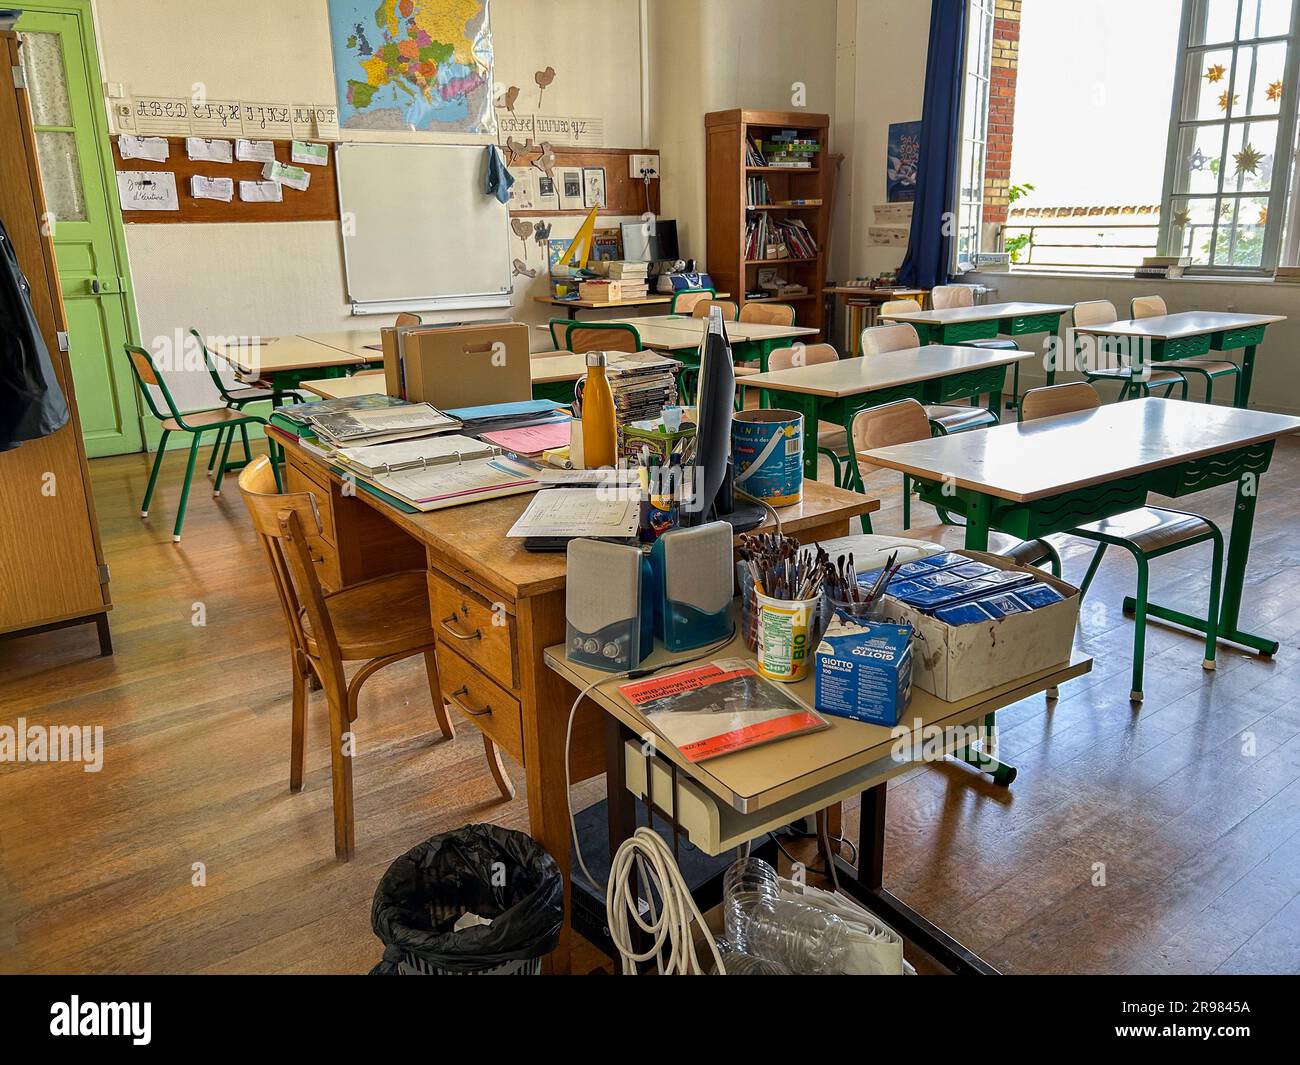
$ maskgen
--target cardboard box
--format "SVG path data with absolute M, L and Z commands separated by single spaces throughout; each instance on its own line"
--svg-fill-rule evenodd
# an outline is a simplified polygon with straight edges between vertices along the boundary
M 1075 587 L 1040 570 L 1019 566 L 1004 558 L 980 552 L 963 550 L 954 552 L 1000 569 L 1030 572 L 1066 597 L 1063 601 L 996 621 L 952 626 L 886 596 L 886 615 L 890 622 L 912 625 L 916 633 L 913 657 L 913 685 L 946 701 L 956 701 L 1069 660 L 1079 615 L 1080 598 Z
M 830 630 L 819 643 L 814 657 L 815 707 L 821 713 L 892 727 L 897 724 L 910 702 L 913 671 L 912 628 L 908 625 L 878 624 L 863 625 L 856 631 Z
M 384 350 L 386 383 L 389 394 L 401 396 L 414 402 L 428 402 L 442 409 L 531 400 L 532 388 L 528 327 L 522 323 L 485 323 L 480 325 L 436 326 L 432 325 L 382 329 L 381 336 Z

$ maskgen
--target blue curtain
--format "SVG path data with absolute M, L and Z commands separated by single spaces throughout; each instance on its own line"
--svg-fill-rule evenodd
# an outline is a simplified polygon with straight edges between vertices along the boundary
M 897 275 L 900 284 L 929 289 L 948 282 L 955 223 L 944 224 L 954 206 L 960 166 L 961 78 L 968 0 L 932 0 L 926 75 L 918 165 L 918 178 L 907 255 Z

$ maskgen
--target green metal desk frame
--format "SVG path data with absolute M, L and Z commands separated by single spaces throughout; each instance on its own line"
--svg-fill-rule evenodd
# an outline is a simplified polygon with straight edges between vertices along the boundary
M 1060 338 L 1060 328 L 1061 312 L 1055 312 L 946 324 L 912 323 L 917 332 L 921 345 L 934 344 L 956 345 L 973 340 L 993 339 L 999 336 L 1013 337 L 1046 332 Z M 1046 371 L 1048 385 L 1055 384 L 1056 367 L 1050 365 Z
M 1202 357 L 1213 351 L 1226 353 L 1237 350 L 1242 351 L 1241 371 L 1237 383 L 1234 406 L 1245 409 L 1248 405 L 1257 347 L 1264 339 L 1266 324 L 1240 329 L 1224 330 L 1170 339 L 1159 339 L 1151 341 L 1150 355 L 1153 362 Z

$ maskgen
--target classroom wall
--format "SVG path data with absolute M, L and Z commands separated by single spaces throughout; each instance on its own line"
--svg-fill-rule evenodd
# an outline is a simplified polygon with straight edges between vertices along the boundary
M 348 312 L 339 237 L 334 222 L 266 224 L 136 224 L 125 227 L 141 334 L 146 343 L 192 325 L 206 333 L 275 335 L 377 325 L 388 319 L 352 317 Z M 202 80 L 210 97 L 297 102 L 335 98 L 326 0 L 225 0 L 220 5 L 191 0 L 145 3 L 138 0 L 96 0 L 96 16 L 104 79 L 142 93 L 190 96 L 194 83 Z M 491 0 L 497 81 L 521 86 L 523 105 L 535 107 L 533 72 L 551 65 L 557 76 L 546 92 L 543 113 L 602 117 L 607 146 L 641 147 L 640 0 Z M 516 277 L 513 316 L 541 325 L 550 317 L 549 309 L 530 298 L 546 292 L 545 274 L 535 279 Z M 180 404 L 195 408 L 215 397 L 205 374 L 178 372 L 168 378 Z M 582 219 L 554 218 L 554 237 L 572 236 Z M 447 318 L 500 317 L 501 310 L 448 313 Z M 549 346 L 538 329 L 533 343 Z

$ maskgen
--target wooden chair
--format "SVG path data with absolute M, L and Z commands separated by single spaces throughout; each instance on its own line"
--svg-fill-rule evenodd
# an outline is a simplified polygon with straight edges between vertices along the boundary
M 180 541 L 192 478 L 203 435 L 209 432 L 224 433 L 224 443 L 213 486 L 213 497 L 220 495 L 224 475 L 229 465 L 229 452 L 236 428 L 243 433 L 249 424 L 266 425 L 265 419 L 228 407 L 182 413 L 177 406 L 162 375 L 147 352 L 142 347 L 123 345 L 139 390 L 152 416 L 160 423 L 162 430 L 140 512 L 142 519 L 147 519 L 150 505 L 165 452 L 167 440 L 172 432 L 185 432 L 193 435 L 173 533 L 173 542 Z M 162 409 L 155 397 L 154 389 L 162 400 Z M 279 476 L 278 469 L 272 464 L 275 478 Z
M 409 312 L 402 312 L 397 315 L 393 324 L 397 327 L 417 326 L 422 324 L 422 319 L 420 315 Z
M 690 313 L 693 318 L 708 318 L 711 308 L 716 307 L 720 309 L 725 321 L 736 321 L 738 317 L 738 306 L 736 302 L 729 300 L 705 299 L 694 303 Z
M 697 303 L 714 298 L 717 290 L 710 288 L 699 288 L 697 289 L 683 289 L 674 293 L 670 304 L 670 314 L 691 315 Z
M 840 355 L 832 345 L 825 343 L 817 343 L 809 345 L 791 346 L 774 349 L 769 353 L 768 373 L 788 369 L 798 366 L 813 365 L 838 361 Z M 832 422 L 825 421 L 817 423 L 817 450 L 832 461 L 834 483 L 837 487 L 844 486 L 842 463 L 848 460 L 848 434 L 845 427 Z
M 411 570 L 374 578 L 333 593 L 323 593 L 317 573 L 312 539 L 321 533 L 319 514 L 312 493 L 278 494 L 268 460 L 259 457 L 239 475 L 239 484 L 255 529 L 265 550 L 289 630 L 292 665 L 292 706 L 290 791 L 302 790 L 309 681 L 315 676 L 325 692 L 329 713 L 335 856 L 347 861 L 355 847 L 351 756 L 346 749 L 357 714 L 360 690 L 367 679 L 386 666 L 422 653 L 436 720 L 445 739 L 455 739 L 455 730 L 443 701 L 435 654 L 435 636 L 424 570 Z M 490 771 L 504 799 L 514 798 L 514 789 L 494 744 L 486 734 L 482 735 Z M 348 682 L 344 662 L 365 661 Z
M 1070 534 L 1099 544 L 1080 587 L 1081 598 L 1085 597 L 1108 546 L 1115 545 L 1128 550 L 1137 564 L 1138 578 L 1135 599 L 1135 629 L 1130 700 L 1141 702 L 1150 560 L 1210 540 L 1213 548 L 1203 669 L 1214 670 L 1217 641 L 1217 625 L 1224 547 L 1223 535 L 1216 525 L 1201 515 L 1159 507 L 1143 506 L 1071 529 Z M 1078 382 L 1028 390 L 1022 400 L 1020 418 L 1024 421 L 1093 409 L 1101 405 L 1100 395 L 1089 383 Z M 1124 441 L 1115 441 L 1113 446 L 1124 447 Z
M 793 305 L 777 303 L 753 302 L 748 302 L 740 309 L 738 320 L 742 322 L 749 322 L 782 326 L 793 326 L 796 316 L 796 311 Z
M 888 318 L 891 314 L 920 312 L 922 308 L 919 300 L 909 299 L 897 299 L 885 301 L 880 305 L 879 312 L 880 318 Z
M 589 351 L 612 351 L 633 352 L 644 350 L 637 328 L 626 323 L 586 322 L 565 322 L 564 349 L 577 354 L 583 354 Z
M 955 284 L 937 286 L 932 290 L 930 298 L 932 309 L 939 310 L 970 307 L 974 305 L 974 290 L 972 286 Z
M 1233 378 L 1234 394 L 1238 391 L 1241 371 L 1237 363 L 1225 358 L 1200 357 L 1163 361 L 1158 365 L 1162 369 L 1178 372 L 1186 379 L 1192 374 L 1204 380 L 1206 403 L 1213 403 L 1214 380 L 1221 377 Z M 1130 305 L 1130 317 L 1136 320 L 1167 315 L 1168 311 L 1164 299 L 1157 295 L 1132 298 Z M 1185 381 L 1183 398 L 1186 398 L 1187 387 Z
M 925 407 L 934 435 L 944 435 L 999 424 L 999 419 L 994 410 L 977 406 L 973 399 L 970 406 L 951 404 L 932 404 Z M 912 325 L 904 322 L 865 328 L 861 333 L 860 347 L 863 357 L 894 351 L 900 351 L 919 347 L 919 337 Z M 1000 393 L 993 400 L 990 407 L 995 407 L 1000 400 Z
M 863 453 L 875 449 L 927 439 L 931 434 L 923 406 L 912 398 L 857 412 L 852 423 L 853 460 L 861 484 L 861 463 L 871 461 L 863 458 Z M 1059 577 L 1061 573 L 1061 560 L 1054 546 L 1046 539 L 1023 541 L 1002 533 L 990 532 L 989 552 L 1006 557 L 1022 565 L 1037 566 L 1048 564 L 1053 574 Z M 911 498 L 914 487 L 913 479 L 906 473 L 903 477 L 903 531 L 909 531 L 911 522 Z M 944 525 L 954 525 L 946 511 L 938 510 L 938 516 Z M 864 515 L 864 531 L 870 531 L 869 516 Z M 931 532 L 941 531 L 936 526 Z
M 1117 400 L 1122 401 L 1132 396 L 1139 397 L 1148 395 L 1153 387 L 1165 387 L 1164 396 L 1168 397 L 1176 386 L 1182 386 L 1181 398 L 1187 398 L 1187 380 L 1181 373 L 1167 368 L 1170 364 L 1166 363 L 1159 368 L 1151 367 L 1145 380 L 1134 378 L 1132 367 L 1098 367 L 1088 368 L 1080 362 L 1085 339 L 1071 330 L 1075 368 L 1088 382 L 1105 381 L 1118 383 L 1122 386 Z M 1073 309 L 1074 325 L 1092 327 L 1116 322 L 1118 318 L 1114 305 L 1106 299 L 1076 303 Z M 1099 353 L 1104 340 L 1093 334 L 1090 339 Z
M 239 412 L 254 402 L 274 402 L 274 393 L 269 383 L 260 383 L 251 387 L 229 388 L 222 376 L 216 359 L 212 354 L 200 332 L 192 327 L 190 334 L 198 345 L 211 380 L 226 407 Z M 235 431 L 232 427 L 223 426 L 218 429 L 207 467 L 210 476 L 213 470 L 226 433 Z M 244 457 L 243 463 L 232 468 L 239 468 L 252 461 L 252 457 L 246 425 L 239 427 Z M 285 391 L 280 394 L 291 403 L 303 402 L 301 395 L 293 391 Z

